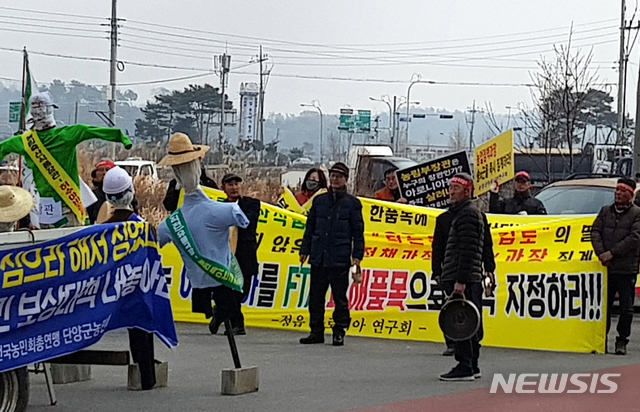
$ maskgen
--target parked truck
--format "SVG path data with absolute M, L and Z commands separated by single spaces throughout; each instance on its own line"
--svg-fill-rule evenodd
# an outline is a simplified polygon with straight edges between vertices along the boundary
M 416 162 L 407 158 L 394 156 L 391 147 L 382 144 L 376 145 L 367 144 L 363 145 L 354 144 L 348 153 L 347 158 L 347 165 L 350 170 L 349 188 L 351 192 L 358 196 L 369 197 L 373 197 L 376 191 L 382 189 L 385 185 L 384 178 L 384 174 L 388 169 L 395 168 L 402 169 L 416 165 Z

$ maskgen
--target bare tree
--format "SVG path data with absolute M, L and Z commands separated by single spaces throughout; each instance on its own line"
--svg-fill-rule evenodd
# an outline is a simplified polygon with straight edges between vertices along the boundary
M 461 124 L 458 122 L 456 128 L 450 136 L 449 139 L 449 143 L 452 150 L 456 152 L 459 151 L 467 149 L 467 142 L 466 135 L 462 128 Z
M 521 115 L 525 126 L 525 132 L 518 137 L 519 145 L 524 148 L 532 148 L 535 143 L 545 151 L 547 177 L 551 177 L 550 155 L 553 149 L 567 148 L 570 153 L 567 160 L 571 173 L 574 169 L 574 162 L 573 149 L 580 146 L 582 136 L 579 132 L 583 127 L 581 120 L 586 101 L 589 97 L 589 90 L 599 88 L 600 84 L 596 73 L 590 71 L 589 67 L 592 60 L 592 50 L 585 55 L 579 50 L 575 52 L 571 52 L 571 34 L 567 45 L 554 46 L 555 57 L 550 61 L 543 59 L 538 62 L 539 71 L 531 74 L 533 85 L 531 92 L 534 105 L 532 109 L 524 108 Z

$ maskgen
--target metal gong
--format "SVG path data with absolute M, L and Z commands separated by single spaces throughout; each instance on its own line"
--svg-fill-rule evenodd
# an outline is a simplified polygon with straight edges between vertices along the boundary
M 439 325 L 445 336 L 454 341 L 462 341 L 467 340 L 474 336 L 480 327 L 480 314 L 477 307 L 473 303 L 468 300 L 454 297 L 447 300 L 441 309 L 439 316 Z

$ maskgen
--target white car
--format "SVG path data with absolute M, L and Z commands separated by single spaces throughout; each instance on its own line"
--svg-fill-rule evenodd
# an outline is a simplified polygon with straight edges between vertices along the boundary
M 158 175 L 156 166 L 155 162 L 147 160 L 143 160 L 139 157 L 130 157 L 123 161 L 119 161 L 113 162 L 118 166 L 124 169 L 128 172 L 130 176 L 134 177 L 141 176 L 149 176 L 154 179 L 158 179 Z

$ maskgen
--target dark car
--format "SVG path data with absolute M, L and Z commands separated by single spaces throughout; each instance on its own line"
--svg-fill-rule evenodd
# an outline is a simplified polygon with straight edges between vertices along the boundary
M 547 186 L 534 196 L 543 203 L 549 215 L 586 214 L 597 214 L 603 206 L 613 203 L 614 197 L 614 193 L 618 178 L 593 178 L 589 179 L 577 179 L 565 180 L 553 183 Z

